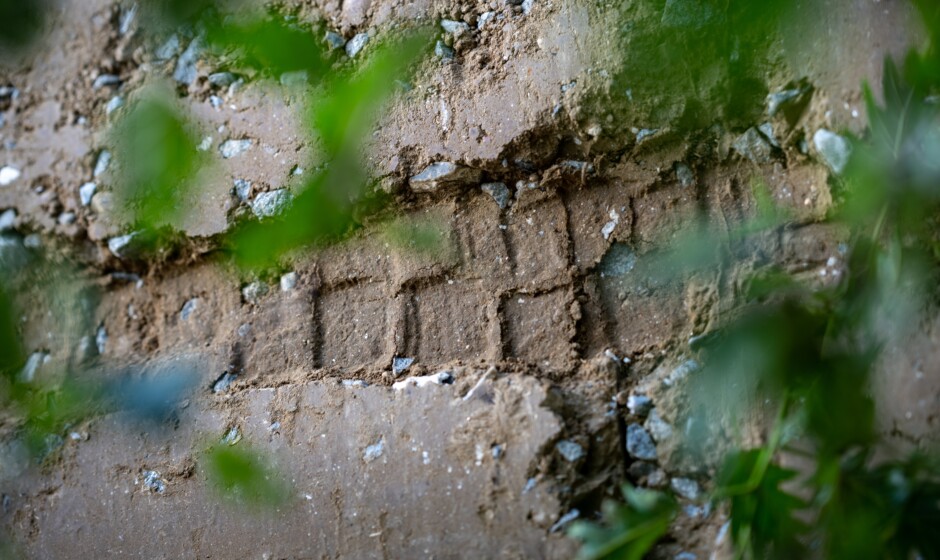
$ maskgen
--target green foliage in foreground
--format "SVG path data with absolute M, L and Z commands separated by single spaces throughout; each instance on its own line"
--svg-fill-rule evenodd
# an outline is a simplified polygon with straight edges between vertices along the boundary
M 208 448 L 203 457 L 203 466 L 210 485 L 222 498 L 241 506 L 273 508 L 285 504 L 289 498 L 289 492 L 284 482 L 284 477 L 269 466 L 263 455 L 243 446 L 234 446 L 223 443 Z
M 662 493 L 644 489 L 639 489 L 626 484 L 621 488 L 626 504 L 619 504 L 613 501 L 606 501 L 603 505 L 604 525 L 599 525 L 583 521 L 574 522 L 569 530 L 569 535 L 585 542 L 578 555 L 579 560 L 611 559 L 626 560 L 639 560 L 665 534 L 677 511 L 677 505 L 672 498 Z
M 768 402 L 780 412 L 765 446 L 728 452 L 718 474 L 713 500 L 730 505 L 732 538 L 738 557 L 749 558 L 918 559 L 940 559 L 940 463 L 917 452 L 906 459 L 885 460 L 878 455 L 880 442 L 869 384 L 881 351 L 886 345 L 903 341 L 918 314 L 934 305 L 936 280 L 940 277 L 940 110 L 935 97 L 940 88 L 940 8 L 925 0 L 919 2 L 932 42 L 924 54 L 911 53 L 900 69 L 887 59 L 883 85 L 885 105 L 880 107 L 865 88 L 871 131 L 868 142 L 857 142 L 839 193 L 841 200 L 828 222 L 845 226 L 851 234 L 845 275 L 835 287 L 812 287 L 773 267 L 755 272 L 745 287 L 745 299 L 730 322 L 699 344 L 705 367 L 691 379 L 696 413 L 714 417 L 716 401 L 738 407 L 727 412 L 739 415 Z M 589 558 L 620 558 L 604 546 L 642 531 L 646 525 L 632 518 L 643 512 L 630 499 L 616 509 L 618 517 L 605 516 L 606 527 L 579 528 L 570 533 L 585 541 L 582 551 Z M 713 236 L 690 242 L 700 250 L 676 250 L 652 274 L 699 271 L 734 257 L 734 250 L 704 251 L 699 249 L 721 242 Z M 787 226 L 764 207 L 759 218 L 731 235 L 734 243 L 746 247 L 749 235 Z M 782 453 L 804 458 L 808 472 L 787 469 L 778 463 Z M 663 534 L 658 529 L 647 532 L 652 540 Z

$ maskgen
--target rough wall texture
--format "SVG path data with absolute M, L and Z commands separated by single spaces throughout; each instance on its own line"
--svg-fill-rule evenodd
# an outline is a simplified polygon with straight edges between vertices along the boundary
M 804 76 L 817 88 L 798 119 L 768 118 L 770 136 L 753 136 L 768 152 L 747 157 L 731 146 L 761 123 L 687 133 L 658 120 L 641 99 L 625 119 L 601 109 L 629 102 L 612 78 L 622 70 L 621 19 L 651 17 L 647 9 L 583 2 L 290 2 L 301 22 L 323 18 L 348 39 L 359 31 L 386 32 L 395 22 L 446 17 L 466 20 L 471 30 L 454 44 L 455 59 L 426 61 L 410 91 L 397 94 L 368 147 L 370 169 L 394 195 L 396 218 L 441 226 L 445 242 L 429 251 L 414 251 L 391 243 L 382 224 L 369 223 L 343 244 L 293 255 L 282 271 L 244 279 L 214 259 L 217 236 L 246 214 L 249 202 L 265 191 L 301 185 L 296 166 L 308 166 L 317 146 L 302 133 L 301 102 L 310 94 L 258 78 L 239 88 L 218 88 L 206 79 L 225 62 L 200 57 L 195 79 L 176 86 L 214 161 L 179 228 L 189 237 L 185 254 L 159 263 L 122 260 L 107 242 L 128 231 L 111 209 L 116 169 L 129 161 L 96 168 L 109 144 L 109 104 L 174 71 L 192 36 L 184 33 L 164 61 L 133 24 L 121 31 L 130 7 L 107 0 L 62 1 L 43 51 L 2 78 L 19 92 L 0 98 L 3 120 L 0 165 L 14 166 L 22 176 L 0 190 L 0 210 L 15 212 L 0 246 L 5 254 L 68 251 L 78 264 L 91 317 L 77 328 L 63 319 L 82 305 L 48 310 L 37 302 L 23 310 L 27 350 L 49 356 L 36 375 L 109 375 L 117 365 L 149 364 L 140 375 L 160 376 L 162 365 L 185 361 L 198 383 L 173 424 L 144 430 L 114 414 L 74 428 L 52 465 L 26 468 L 9 442 L 2 467 L 3 524 L 28 557 L 254 557 L 277 558 L 376 557 L 571 557 L 573 547 L 558 531 L 574 510 L 589 516 L 623 479 L 657 487 L 680 475 L 708 485 L 708 466 L 689 464 L 672 452 L 684 417 L 672 392 L 689 368 L 681 358 L 690 338 L 714 328 L 736 290 L 736 269 L 682 281 L 646 282 L 637 275 L 664 240 L 679 239 L 701 212 L 725 230 L 755 210 L 749 185 L 760 177 L 777 203 L 795 214 L 793 225 L 765 240 L 766 254 L 796 272 L 830 281 L 841 269 L 840 233 L 816 223 L 832 204 L 828 170 L 813 147 L 799 144 L 820 128 L 862 130 L 859 80 L 877 81 L 882 54 L 901 52 L 908 42 L 906 3 L 833 1 L 799 10 L 820 10 L 804 41 L 791 44 L 765 78 L 770 92 Z M 204 438 L 220 438 L 235 426 L 249 444 L 271 453 L 296 492 L 291 506 L 247 518 L 207 492 L 198 452 Z M 669 558 L 683 550 L 705 558 L 722 547 L 723 514 L 684 497 L 684 513 L 658 555 Z M 915 444 L 935 432 L 938 389 L 915 375 L 929 360 L 896 370 L 906 381 L 889 385 L 919 396 Z M 410 188 L 408 178 L 441 160 L 477 169 L 479 181 L 431 189 Z M 395 381 L 447 371 L 455 385 L 390 388 Z M 629 445 L 627 425 L 643 425 L 652 436 L 653 457 Z M 656 396 L 656 414 L 624 407 L 631 389 Z M 246 151 L 224 160 L 219 153 L 226 140 L 252 140 Z M 232 192 L 236 179 L 250 183 L 245 201 Z M 91 181 L 96 193 L 84 204 L 79 189 Z M 158 472 L 164 490 L 146 482 L 145 471 Z M 96 78 L 116 75 L 121 83 L 95 87 Z

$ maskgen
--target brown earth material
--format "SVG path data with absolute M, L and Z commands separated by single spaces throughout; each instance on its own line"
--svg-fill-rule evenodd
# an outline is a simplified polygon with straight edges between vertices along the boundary
M 637 99 L 627 123 L 602 108 L 627 102 L 611 78 L 622 70 L 620 28 L 622 16 L 659 17 L 651 5 L 628 3 L 622 9 L 585 1 L 528 3 L 377 0 L 282 3 L 302 22 L 324 21 L 347 39 L 365 30 L 379 37 L 401 21 L 464 20 L 471 32 L 454 42 L 455 60 L 425 60 L 408 92 L 396 93 L 365 150 L 367 167 L 396 200 L 390 210 L 335 246 L 296 252 L 275 269 L 247 278 L 217 260 L 218 236 L 251 211 L 232 191 L 236 179 L 250 182 L 249 195 L 303 184 L 296 170 L 315 163 L 316 141 L 303 135 L 302 108 L 315 94 L 257 78 L 235 88 L 211 87 L 206 78 L 225 63 L 202 55 L 193 84 L 174 86 L 212 161 L 178 228 L 186 239 L 181 253 L 150 261 L 121 259 L 108 248 L 108 240 L 128 231 L 108 201 L 124 161 L 93 177 L 102 151 L 112 149 L 106 105 L 117 94 L 129 101 L 148 84 L 167 83 L 192 36 L 180 31 L 178 52 L 162 62 L 138 25 L 119 31 L 130 6 L 109 0 L 63 0 L 41 50 L 0 78 L 20 91 L 2 113 L 0 165 L 14 165 L 23 175 L 0 191 L 0 212 L 15 209 L 13 232 L 3 233 L 0 256 L 6 266 L 17 253 L 67 255 L 75 268 L 32 277 L 21 328 L 28 352 L 49 355 L 35 376 L 138 374 L 181 361 L 194 384 L 173 422 L 142 429 L 118 412 L 81 425 L 42 469 L 24 464 L 13 437 L 6 438 L 0 466 L 1 523 L 26 557 L 501 558 L 566 558 L 576 549 L 562 531 L 573 515 L 593 518 L 622 481 L 663 488 L 672 477 L 690 477 L 707 489 L 713 463 L 694 463 L 676 451 L 688 419 L 682 387 L 690 338 L 716 328 L 735 299 L 739 274 L 755 262 L 690 278 L 652 281 L 642 275 L 665 241 L 682 240 L 704 214 L 721 236 L 756 211 L 751 185 L 760 181 L 794 222 L 761 240 L 762 257 L 819 282 L 835 282 L 841 269 L 844 233 L 818 223 L 832 206 L 831 175 L 812 147 L 799 144 L 820 128 L 863 130 L 859 81 L 878 82 L 882 55 L 902 52 L 911 41 L 907 3 L 829 1 L 800 34 L 781 34 L 779 64 L 765 79 L 770 92 L 803 77 L 816 88 L 797 118 L 765 118 L 781 145 L 756 163 L 731 148 L 743 131 L 713 127 L 681 134 L 674 122 L 651 122 L 653 101 Z M 279 511 L 247 515 L 210 493 L 201 452 L 235 426 L 249 446 L 269 454 L 293 490 L 291 501 Z M 940 401 L 930 330 L 886 361 L 884 427 L 917 445 L 929 442 Z M 726 513 L 682 497 L 682 512 L 656 556 L 727 554 Z M 442 242 L 428 251 L 402 247 L 387 233 L 393 220 L 439 226 Z M 440 161 L 464 166 L 473 184 L 409 184 L 409 178 Z M 639 459 L 627 452 L 626 429 L 635 423 L 653 433 L 657 460 Z M 408 377 L 445 373 L 455 385 L 390 388 Z M 657 413 L 634 414 L 625 406 L 630 392 L 652 397 Z M 248 139 L 252 145 L 230 159 L 219 154 L 224 141 Z M 78 188 L 91 180 L 98 185 L 92 204 L 82 206 Z M 478 183 L 504 182 L 509 195 L 500 201 Z M 144 471 L 158 472 L 165 491 L 147 489 Z M 101 74 L 119 75 L 121 86 L 92 87 Z M 227 389 L 213 390 L 225 374 L 235 377 Z M 15 426 L 4 418 L 3 434 L 12 435 Z

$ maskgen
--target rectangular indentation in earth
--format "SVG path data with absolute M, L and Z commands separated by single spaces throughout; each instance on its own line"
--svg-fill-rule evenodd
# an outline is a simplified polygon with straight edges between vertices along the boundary
M 475 282 L 451 281 L 432 285 L 416 289 L 408 302 L 407 317 L 408 325 L 405 346 L 419 361 L 428 364 L 441 363 L 457 359 L 471 362 L 497 353 L 498 348 L 489 348 L 487 332 L 491 327 L 487 314 L 489 300 Z M 494 339 L 491 345 L 497 345 Z
M 318 317 L 321 336 L 320 367 L 353 368 L 367 366 L 374 363 L 384 356 L 387 346 L 389 315 L 393 302 L 384 292 L 384 284 L 375 283 L 358 285 L 326 293 L 321 296 Z
M 508 356 L 532 363 L 546 369 L 561 369 L 572 354 L 572 339 L 575 334 L 575 323 L 570 309 L 575 300 L 570 289 L 562 288 L 544 294 L 532 295 L 520 293 L 510 294 L 503 303 L 504 347 Z
M 567 218 L 564 205 L 557 197 L 538 204 L 522 207 L 511 215 L 507 228 L 507 239 L 514 264 L 515 284 L 520 287 L 528 289 L 544 288 L 561 284 L 568 266 Z

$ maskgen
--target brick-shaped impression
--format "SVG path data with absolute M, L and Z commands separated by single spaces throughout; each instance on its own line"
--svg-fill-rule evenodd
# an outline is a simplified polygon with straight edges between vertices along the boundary
M 499 357 L 499 344 L 494 323 L 489 316 L 489 309 L 495 309 L 495 296 L 487 296 L 474 281 L 452 281 L 420 288 L 411 297 L 406 305 L 406 325 L 402 353 L 416 357 L 419 362 L 430 365 L 459 360 L 469 363 Z
M 504 232 L 499 225 L 505 226 L 499 207 L 490 195 L 480 192 L 469 194 L 456 217 L 458 232 L 464 265 L 463 273 L 481 281 L 486 289 L 498 291 L 512 285 L 512 269 Z
M 507 228 L 507 239 L 509 246 L 509 251 L 514 263 L 515 286 L 525 291 L 549 288 L 567 282 L 568 254 L 567 217 L 565 207 L 559 198 L 555 197 L 535 204 L 514 208 L 509 217 Z
M 370 283 L 327 292 L 320 297 L 318 313 L 320 340 L 319 365 L 323 367 L 350 368 L 369 366 L 386 357 L 390 341 L 389 315 L 394 305 L 394 300 L 386 296 L 384 284 Z
M 569 226 L 575 266 L 583 273 L 598 263 L 611 243 L 617 239 L 626 239 L 630 236 L 632 213 L 626 187 L 614 185 L 580 189 L 570 192 L 566 197 L 566 205 L 569 216 Z
M 545 369 L 556 370 L 563 368 L 567 360 L 574 355 L 573 342 L 576 331 L 575 320 L 573 315 L 574 297 L 570 289 L 563 288 L 536 296 L 522 293 L 509 294 L 503 303 L 503 343 L 507 356 L 534 364 Z

